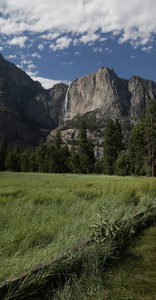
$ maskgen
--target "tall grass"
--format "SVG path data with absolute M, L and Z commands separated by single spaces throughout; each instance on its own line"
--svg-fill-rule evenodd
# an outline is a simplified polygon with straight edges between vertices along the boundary
M 0 274 L 0 282 L 5 280 L 33 267 L 37 264 L 50 261 L 69 247 L 78 242 L 91 235 L 90 226 L 97 218 L 97 214 L 104 209 L 106 213 L 106 218 L 120 220 L 125 219 L 149 208 L 153 206 L 156 198 L 156 180 L 148 178 L 141 178 L 93 175 L 51 174 L 11 173 L 8 172 L 4 173 L 0 173 Z
M 113 264 L 109 264 L 109 268 L 102 270 L 97 269 L 96 272 L 83 273 L 80 277 L 74 276 L 67 281 L 63 289 L 55 290 L 54 294 L 49 292 L 49 298 L 48 296 L 42 299 L 65 300 L 67 299 L 72 300 L 78 299 L 83 300 L 99 300 L 106 299 L 117 300 L 121 299 L 134 300 L 143 300 L 145 299 L 154 300 L 156 293 L 156 287 L 155 283 L 156 277 L 155 260 L 156 256 L 155 249 L 155 244 L 156 226 L 152 226 L 144 231 L 144 234 L 134 241 L 131 246 L 126 249 L 118 259 L 113 261 Z

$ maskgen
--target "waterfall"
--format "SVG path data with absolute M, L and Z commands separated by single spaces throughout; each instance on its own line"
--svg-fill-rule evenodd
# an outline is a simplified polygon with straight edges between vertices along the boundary
M 68 106 L 69 92 L 69 86 L 66 93 L 65 101 L 65 105 L 64 110 L 65 114 L 66 114 Z
M 70 85 L 67 90 L 65 99 L 64 112 L 64 123 L 65 125 L 67 121 L 70 120 L 70 116 L 69 105 L 69 91 Z

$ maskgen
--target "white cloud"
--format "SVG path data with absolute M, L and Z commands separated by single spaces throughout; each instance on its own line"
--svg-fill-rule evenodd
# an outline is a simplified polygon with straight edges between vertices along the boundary
M 96 52 L 102 52 L 103 51 L 102 48 L 98 47 L 93 48 L 93 51 Z
M 27 73 L 33 80 L 38 81 L 40 82 L 45 89 L 48 89 L 59 83 L 63 83 L 69 85 L 72 83 L 70 81 L 62 80 L 57 80 L 45 78 L 37 76 L 38 74 L 38 72 L 27 71 Z
M 58 39 L 57 38 L 55 45 L 53 42 L 49 47 L 50 49 L 54 51 L 58 50 L 62 50 L 68 48 L 72 40 L 71 38 L 65 36 L 63 37 L 62 37 Z
M 154 48 L 151 46 L 146 46 L 148 47 L 144 47 L 140 50 L 149 52 Z
M 25 47 L 25 43 L 27 39 L 27 37 L 25 36 L 22 36 L 18 37 L 14 37 L 12 40 L 8 41 L 8 44 L 11 45 L 15 45 L 20 47 L 21 48 Z
M 43 49 L 44 51 L 44 45 L 43 44 L 39 44 L 38 47 L 38 49 L 42 51 Z
M 108 39 L 103 37 L 99 39 L 101 40 L 99 41 L 103 42 L 107 40 Z
M 35 58 L 41 59 L 42 58 L 41 55 L 38 54 L 38 53 L 34 53 L 31 55 L 34 59 Z
M 91 33 L 92 34 L 87 34 L 82 36 L 79 40 L 79 42 L 81 42 L 85 44 L 87 43 L 97 41 L 95 40 L 99 39 L 100 35 L 99 34 Z
M 16 44 L 23 48 L 25 41 L 19 40 L 19 35 L 24 34 L 26 30 L 32 34 L 39 33 L 42 40 L 52 40 L 63 34 L 67 36 L 70 33 L 75 44 L 79 40 L 84 43 L 92 42 L 101 37 L 101 43 L 104 39 L 103 35 L 112 32 L 115 36 L 119 35 L 119 42 L 122 43 L 129 41 L 134 48 L 140 46 L 146 46 L 150 41 L 152 44 L 153 37 L 156 32 L 156 0 L 133 0 L 129 1 L 123 0 L 92 0 L 88 1 L 80 0 L 57 0 L 57 4 L 55 0 L 29 0 L 25 1 L 17 0 L 1 0 L 1 10 L 2 16 L 0 19 L 1 34 L 10 35 L 14 35 L 15 37 L 11 44 Z M 50 45 L 54 51 L 62 49 L 63 45 L 55 43 Z M 99 38 L 96 31 L 101 32 Z
M 72 65 L 73 64 L 72 60 L 71 62 L 61 62 L 61 65 Z
M 16 59 L 18 57 L 15 55 L 9 55 L 4 57 L 7 59 Z
M 34 80 L 38 80 L 36 79 L 35 79 L 38 74 L 38 71 L 32 72 L 34 71 L 28 70 L 26 70 L 26 73 Z
M 50 33 L 42 35 L 41 36 L 42 39 L 48 40 L 52 40 L 57 38 L 60 34 L 61 33 L 56 33 L 58 32 L 54 33 L 50 32 Z
M 38 68 L 33 64 L 31 64 L 26 67 L 30 70 L 36 68 Z
M 112 53 L 112 50 L 107 47 L 105 47 L 105 51 L 109 52 L 107 53 Z
M 34 62 L 32 60 L 28 60 L 24 59 L 21 61 L 22 66 L 24 63 L 24 65 L 31 64 Z

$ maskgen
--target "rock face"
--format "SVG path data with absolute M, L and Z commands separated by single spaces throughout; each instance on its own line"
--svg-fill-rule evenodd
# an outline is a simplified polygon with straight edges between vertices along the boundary
M 113 117 L 127 116 L 130 109 L 130 102 L 131 96 L 128 90 L 128 81 L 118 78 L 114 71 L 105 67 L 100 69 L 96 72 L 80 78 L 75 80 L 70 86 L 67 93 L 65 103 L 65 109 L 64 122 L 71 120 L 74 116 L 78 114 L 82 114 L 99 109 L 108 117 L 115 116 Z
M 0 78 L 7 80 L 8 86 L 8 92 L 9 92 L 11 96 L 11 100 L 12 104 L 14 107 L 18 107 L 29 99 L 33 97 L 37 94 L 42 92 L 44 90 L 43 89 L 40 83 L 36 81 L 33 81 L 25 72 L 18 68 L 13 64 L 4 59 L 0 53 Z
M 143 79 L 137 76 L 134 76 L 129 80 L 122 79 L 117 76 L 112 69 L 105 68 L 101 68 L 94 73 L 80 78 L 73 81 L 68 90 L 66 96 L 65 102 L 64 119 L 64 123 L 66 123 L 74 118 L 78 114 L 84 114 L 90 112 L 97 111 L 99 115 L 99 109 L 101 115 L 107 119 L 111 117 L 112 119 L 118 118 L 121 122 L 126 120 L 132 123 L 136 124 L 138 121 L 143 108 L 145 108 L 150 98 L 156 99 L 156 83 L 152 81 Z
M 98 145 L 102 142 L 103 131 L 107 121 L 110 118 L 119 120 L 121 124 L 125 136 L 127 136 L 131 125 L 138 122 L 143 108 L 145 108 L 149 100 L 153 97 L 156 101 L 156 83 L 152 81 L 143 79 L 135 75 L 129 80 L 122 79 L 117 76 L 113 70 L 105 67 L 98 70 L 94 73 L 87 75 L 73 81 L 69 87 L 62 83 L 58 84 L 46 91 L 39 82 L 35 82 L 24 72 L 13 64 L 7 61 L 0 54 L 0 140 L 5 134 L 10 145 L 22 144 L 26 146 L 31 144 L 36 145 L 42 136 L 47 137 L 48 144 L 53 137 L 53 130 L 60 126 L 64 141 L 69 142 L 77 136 L 78 122 L 83 115 L 88 122 L 90 130 L 90 137 L 95 139 Z
M 40 83 L 34 81 L 24 72 L 13 64 L 7 61 L 0 54 L 0 141 L 5 134 L 9 144 L 13 146 L 17 144 L 26 146 L 31 145 L 36 145 L 42 136 L 46 137 L 49 131 L 55 128 L 59 125 L 59 121 L 62 109 L 64 106 L 65 97 L 68 86 L 64 84 L 59 84 L 48 90 L 43 89 Z
M 131 102 L 129 116 L 130 114 L 130 120 L 135 126 L 138 122 L 138 120 L 140 115 L 142 111 L 147 105 L 148 101 L 153 98 L 154 99 L 156 100 L 156 83 L 152 81 L 148 80 L 146 80 L 137 76 L 133 76 L 129 81 L 128 85 L 128 89 L 131 94 Z
M 65 99 L 64 111 L 62 114 L 61 124 L 67 124 L 69 128 L 76 125 L 77 121 L 82 115 L 86 117 L 91 130 L 91 137 L 101 145 L 104 128 L 109 118 L 115 119 L 117 118 L 120 122 L 126 140 L 128 136 L 131 124 L 137 125 L 142 111 L 146 106 L 148 102 L 152 98 L 156 100 L 156 83 L 152 81 L 143 79 L 137 76 L 134 76 L 129 80 L 122 79 L 117 76 L 112 69 L 104 67 L 93 73 L 80 78 L 73 81 L 67 91 Z M 69 139 L 69 131 L 61 129 L 62 135 L 65 141 Z M 49 143 L 51 135 L 47 138 Z
M 47 90 L 44 90 L 42 93 L 38 94 L 34 97 L 25 103 L 22 107 L 25 116 L 26 116 L 33 121 L 35 121 L 37 125 L 48 130 L 50 130 L 54 129 L 59 126 L 61 117 L 61 113 L 64 108 L 64 103 L 68 86 L 64 84 L 60 83 L 61 84 L 54 85 L 51 89 Z

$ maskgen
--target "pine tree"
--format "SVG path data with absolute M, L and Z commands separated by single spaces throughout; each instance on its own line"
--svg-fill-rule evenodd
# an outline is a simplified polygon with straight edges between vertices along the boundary
M 82 173 L 89 173 L 93 172 L 94 168 L 95 161 L 94 152 L 94 146 L 93 142 L 89 139 L 87 137 L 87 124 L 83 118 L 80 125 L 80 126 L 78 138 L 78 153 L 80 157 L 80 169 Z
M 38 171 L 41 172 L 47 172 L 48 167 L 47 164 L 47 147 L 44 142 L 44 139 L 42 138 L 39 143 L 38 147 L 36 149 L 36 160 L 38 167 Z
M 156 152 L 156 103 L 154 99 L 151 99 L 148 104 L 147 109 L 146 107 L 145 125 L 145 136 L 144 134 L 146 146 L 147 152 L 147 162 L 150 163 L 151 169 L 151 174 L 153 178 L 155 175 L 155 170 Z
M 59 130 L 57 130 L 56 136 L 54 138 L 52 145 L 48 147 L 48 171 L 50 172 L 57 173 L 61 173 L 62 171 L 62 164 L 61 153 L 62 141 L 61 134 Z
M 29 160 L 27 155 L 25 151 L 23 151 L 20 156 L 20 166 L 21 172 L 28 172 L 29 170 Z
M 81 172 L 80 161 L 80 156 L 79 154 L 73 146 L 70 153 L 69 165 L 69 169 L 74 173 L 79 173 Z
M 9 150 L 6 156 L 5 161 L 5 169 L 9 171 L 16 171 L 17 161 L 16 155 L 15 155 L 13 150 Z
M 129 153 L 126 151 L 121 151 L 119 155 L 118 156 L 115 166 L 115 174 L 119 176 L 124 176 L 129 175 L 130 168 Z
M 48 170 L 49 172 L 58 173 L 68 173 L 69 171 L 69 166 L 68 166 L 70 154 L 69 150 L 67 145 L 63 146 L 63 142 L 62 140 L 61 133 L 58 129 L 57 132 L 52 144 L 48 148 Z
M 123 136 L 121 126 L 118 120 L 119 119 L 116 119 L 114 124 L 115 126 L 115 141 L 117 154 L 119 154 L 123 149 L 124 151 L 125 147 L 123 140 Z
M 57 130 L 57 132 L 53 142 L 54 147 L 58 150 L 62 148 L 61 147 L 63 143 L 61 135 L 60 130 Z
M 0 171 L 4 171 L 5 169 L 5 160 L 7 155 L 8 149 L 6 138 L 7 137 L 3 137 L 3 138 L 0 145 Z
M 104 135 L 103 149 L 104 159 L 104 172 L 110 175 L 111 175 L 114 173 L 116 160 L 117 160 L 119 153 L 124 149 L 123 138 L 120 124 L 119 123 L 117 119 L 115 122 L 111 119 L 107 122 L 107 123 Z
M 70 169 L 69 167 L 70 153 L 70 152 L 67 145 L 66 145 L 60 149 L 59 152 L 60 156 L 61 172 L 66 173 L 68 173 Z
M 131 129 L 129 140 L 128 150 L 129 154 L 130 168 L 130 172 L 131 174 L 140 175 L 145 175 L 145 159 L 146 153 L 144 136 L 145 129 L 144 118 L 142 115 L 141 121 L 135 126 Z
M 20 164 L 20 160 L 21 150 L 19 146 L 17 145 L 14 150 L 14 154 L 16 162 L 16 165 L 14 170 L 17 172 L 20 172 L 21 171 Z

